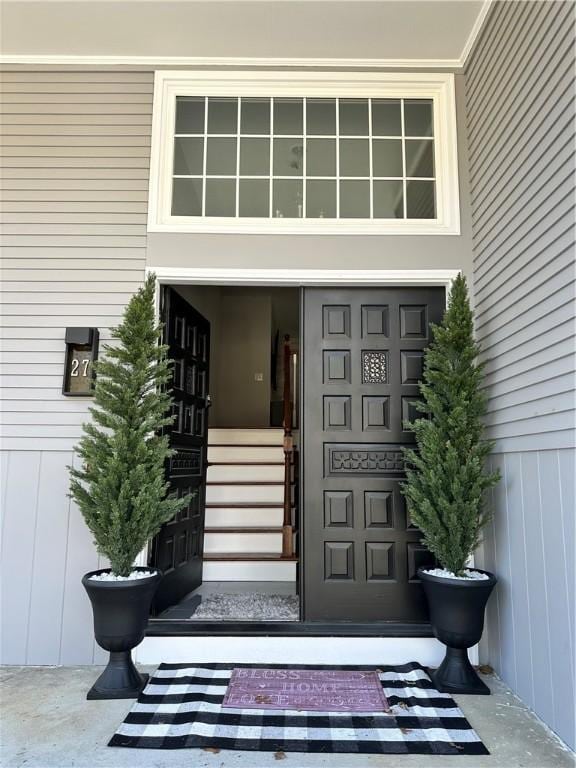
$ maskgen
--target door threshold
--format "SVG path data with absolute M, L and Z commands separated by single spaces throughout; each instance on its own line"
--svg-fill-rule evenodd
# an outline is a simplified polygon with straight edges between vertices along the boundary
M 258 637 L 262 636 L 279 637 L 289 636 L 298 637 L 388 637 L 396 638 L 411 637 L 433 637 L 431 626 L 429 622 L 376 622 L 362 623 L 340 622 L 272 621 L 267 622 L 243 621 L 208 621 L 172 620 L 151 618 L 145 633 L 147 637 L 233 636 Z

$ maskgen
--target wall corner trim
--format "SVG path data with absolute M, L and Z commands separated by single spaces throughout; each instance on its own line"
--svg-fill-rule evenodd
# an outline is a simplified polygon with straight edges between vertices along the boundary
M 459 64 L 460 68 L 464 68 L 468 58 L 482 30 L 494 0 L 485 0 L 472 28 L 460 55 L 459 60 Z

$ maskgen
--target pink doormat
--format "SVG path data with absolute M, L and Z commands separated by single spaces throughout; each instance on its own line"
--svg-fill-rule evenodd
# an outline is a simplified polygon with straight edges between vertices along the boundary
M 286 669 L 252 668 L 234 668 L 221 707 L 245 709 L 272 709 L 333 712 L 375 712 L 390 711 L 377 671 L 343 670 Z

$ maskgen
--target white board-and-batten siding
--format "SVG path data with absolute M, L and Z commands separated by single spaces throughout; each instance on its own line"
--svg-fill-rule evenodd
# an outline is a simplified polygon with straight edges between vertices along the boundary
M 497 573 L 500 582 L 488 606 L 488 621 L 481 654 L 525 702 L 569 744 L 574 747 L 575 571 L 574 438 L 575 434 L 574 141 L 574 7 L 572 3 L 495 2 L 466 68 L 467 119 L 473 232 L 473 269 L 478 338 L 482 345 L 488 398 L 488 435 L 497 441 L 491 465 L 500 469 L 503 478 L 491 496 L 494 517 L 486 532 L 483 555 L 485 567 Z
M 77 507 L 68 499 L 68 469 L 91 399 L 62 396 L 65 327 L 78 326 L 99 327 L 101 344 L 110 339 L 109 328 L 117 324 L 129 298 L 143 281 L 146 257 L 146 224 L 153 87 L 153 73 L 132 71 L 37 71 L 16 67 L 3 70 L 0 76 L 1 107 L 0 188 L 2 272 L 0 356 L 2 371 L 1 441 L 2 567 L 3 574 L 1 660 L 7 664 L 84 664 L 102 661 L 103 655 L 94 643 L 90 606 L 79 581 L 83 573 L 101 564 Z

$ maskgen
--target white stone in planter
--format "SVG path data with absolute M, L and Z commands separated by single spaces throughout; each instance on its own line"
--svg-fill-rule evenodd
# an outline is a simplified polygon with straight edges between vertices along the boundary
M 458 576 L 446 569 L 440 568 L 436 568 L 432 569 L 426 569 L 424 573 L 437 577 L 461 580 L 485 580 L 490 579 L 488 575 L 475 570 L 465 569 L 465 576 Z
M 102 581 L 125 581 L 138 580 L 150 577 L 156 574 L 156 571 L 140 571 L 134 570 L 127 576 L 123 576 L 115 575 L 111 572 L 99 574 L 95 574 L 89 577 L 89 580 Z

